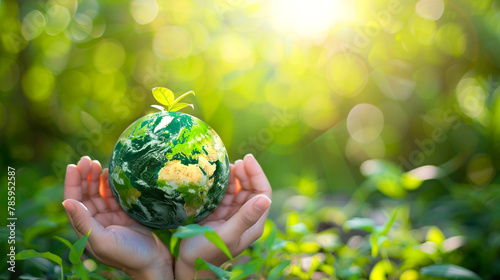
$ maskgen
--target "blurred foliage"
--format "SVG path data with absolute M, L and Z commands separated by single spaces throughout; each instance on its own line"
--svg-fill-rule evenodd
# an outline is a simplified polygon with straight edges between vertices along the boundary
M 257 156 L 274 188 L 271 218 L 281 230 L 270 242 L 278 252 L 261 267 L 262 276 L 299 278 L 318 277 L 348 279 L 366 278 L 417 279 L 421 267 L 432 264 L 453 264 L 470 269 L 485 279 L 500 279 L 500 190 L 499 186 L 500 58 L 500 2 L 491 0 L 409 0 L 342 1 L 338 0 L 214 0 L 208 1 L 172 0 L 166 1 L 144 0 L 117 1 L 75 0 L 24 1 L 4 0 L 0 1 L 0 120 L 2 165 L 16 167 L 17 248 L 50 251 L 67 259 L 66 248 L 51 236 L 58 235 L 76 240 L 60 205 L 65 166 L 88 154 L 107 165 L 112 147 L 122 131 L 137 118 L 154 111 L 152 87 L 167 86 L 177 94 L 192 90 L 198 95 L 185 98 L 195 109 L 182 109 L 210 124 L 222 137 L 232 161 L 250 152 Z M 52 264 L 38 260 L 22 262 L 22 272 L 40 277 L 56 273 Z M 400 210 L 388 236 L 369 231 L 382 225 L 397 205 Z M 106 277 L 124 278 L 122 272 L 94 263 L 94 270 Z M 265 249 L 260 241 L 247 254 L 253 259 Z M 2 241 L 9 233 L 5 227 L 1 229 Z M 285 268 L 278 265 L 277 261 L 291 261 Z M 365 225 L 344 233 L 348 226 Z M 7 186 L 6 171 L 2 175 L 2 184 Z M 274 231 L 268 225 L 266 237 Z M 0 189 L 3 198 L 7 188 Z

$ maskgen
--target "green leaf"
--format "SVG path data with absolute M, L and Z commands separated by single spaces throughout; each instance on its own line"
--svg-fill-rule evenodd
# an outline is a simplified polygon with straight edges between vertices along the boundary
M 174 256 L 177 261 L 178 259 L 178 258 L 180 247 L 180 239 L 178 237 L 174 236 L 173 235 L 170 241 L 170 248 L 171 252 Z
M 210 270 L 216 274 L 220 279 L 232 277 L 232 273 L 214 265 L 207 262 L 199 257 L 198 257 L 195 262 L 195 268 L 196 270 L 195 275 L 195 279 L 197 279 L 197 274 L 199 270 Z
M 76 254 L 75 249 L 71 243 L 67 240 L 64 238 L 57 236 L 55 236 L 53 237 L 57 239 L 67 246 L 70 250 L 70 260 L 73 264 L 77 264 L 75 263 L 73 263 L 72 260 L 71 256 L 72 254 L 74 255 Z M 73 252 L 75 253 L 72 253 Z
M 89 232 L 84 236 L 79 239 L 73 244 L 74 250 L 70 252 L 69 258 L 79 263 L 81 263 L 81 257 L 84 251 L 86 243 L 87 243 L 91 230 L 89 230 Z
M 166 106 L 167 106 L 167 111 L 170 109 L 171 105 L 174 101 L 175 97 L 172 91 L 166 88 L 162 87 L 156 87 L 152 89 L 152 90 L 154 98 L 160 103 Z
M 478 280 L 482 280 L 482 278 L 472 271 L 462 267 L 450 264 L 441 264 L 439 265 L 432 265 L 424 267 L 420 269 L 420 274 L 432 276 L 441 277 L 452 279 L 465 279 Z
M 377 243 L 377 235 L 373 234 L 370 237 L 371 252 L 371 256 L 374 257 L 376 257 L 378 255 L 379 247 Z
M 107 280 L 109 279 L 105 278 L 102 276 L 98 274 L 94 273 L 88 273 L 88 274 L 91 280 L 92 279 L 103 280 Z
M 64 273 L 63 270 L 62 259 L 58 256 L 49 252 L 47 252 L 39 253 L 34 250 L 30 249 L 31 250 L 24 250 L 16 254 L 15 258 L 17 259 L 15 260 L 24 260 L 37 257 L 41 257 L 49 260 L 54 262 L 60 266 L 61 270 L 61 279 L 65 279 L 63 277 Z
M 82 264 L 81 257 L 83 253 L 84 249 L 90 233 L 90 229 L 89 232 L 84 236 L 78 240 L 76 241 L 74 245 L 72 244 L 67 240 L 63 238 L 58 236 L 53 236 L 67 246 L 70 250 L 69 259 L 71 263 L 75 265 Z
M 24 238 L 25 245 L 29 246 L 32 240 L 36 237 L 40 235 L 51 231 L 56 228 L 57 228 L 57 224 L 53 221 L 49 220 L 39 220 L 32 225 L 25 231 L 23 236 Z
M 221 250 L 230 258 L 228 259 L 233 259 L 233 258 L 229 250 L 226 245 L 218 234 L 214 231 L 215 232 L 206 232 L 204 233 L 205 237 Z
M 268 277 L 266 279 L 270 280 L 271 279 L 277 279 L 279 275 L 281 275 L 283 271 L 291 262 L 292 261 L 288 260 L 282 262 L 270 270 Z
M 209 226 L 201 226 L 197 224 L 189 224 L 191 225 L 181 226 L 177 229 L 177 231 L 172 235 L 179 238 L 184 238 L 182 239 L 194 237 L 205 233 L 206 232 L 214 232 L 213 228 Z
M 256 271 L 260 271 L 261 266 L 263 262 L 260 260 L 255 258 L 246 263 L 241 263 L 234 266 L 233 267 L 232 271 L 233 275 L 232 274 L 231 280 L 238 280 L 250 278 L 248 276 L 252 275 L 256 273 Z
M 210 241 L 216 246 L 220 249 L 232 260 L 232 257 L 229 250 L 223 241 L 220 237 L 215 231 L 214 229 L 209 226 L 201 226 L 197 224 L 191 224 L 184 226 L 180 226 L 177 230 L 173 235 L 175 237 L 184 239 L 194 237 L 202 234 Z
M 387 220 L 385 224 L 382 228 L 380 232 L 380 235 L 384 235 L 383 236 L 387 235 L 390 229 L 395 221 L 395 220 L 397 216 L 398 210 L 399 212 L 399 207 L 395 209 L 394 208 L 393 214 L 392 212 L 391 218 Z
M 288 228 L 291 233 L 294 233 L 300 235 L 308 235 L 309 233 L 309 231 L 307 227 L 304 223 L 296 223 L 298 224 L 290 225 L 289 228 Z
M 436 243 L 438 246 L 442 244 L 442 242 L 446 239 L 444 235 L 441 230 L 437 227 L 436 226 L 432 226 L 427 233 L 426 238 L 427 241 L 430 241 Z
M 390 261 L 386 260 L 381 260 L 375 264 L 370 273 L 369 279 L 372 280 L 378 280 L 387 279 L 386 275 L 390 275 L 393 274 L 395 269 L 393 264 Z
M 196 93 L 192 90 L 190 91 L 189 91 L 183 94 L 177 98 L 171 103 L 171 105 L 172 109 L 174 105 L 175 105 L 185 97 L 190 94 L 196 95 L 194 94 Z
M 171 231 L 170 230 L 160 229 L 151 229 L 151 230 L 167 247 L 170 245 L 171 239 L 173 235 Z
M 266 246 L 269 251 L 271 251 L 275 240 L 277 235 L 277 231 L 276 227 L 273 222 L 271 225 L 271 230 L 269 236 L 267 238 L 266 242 Z
M 177 111 L 184 108 L 189 106 L 193 109 L 194 109 L 194 105 L 192 104 L 182 103 L 178 103 L 174 105 L 170 108 L 170 110 L 168 111 L 172 112 Z
M 373 233 L 375 229 L 375 223 L 373 219 L 367 218 L 353 218 L 353 219 L 346 221 L 343 226 L 346 231 L 354 229 L 357 230 L 362 230 L 366 231 L 370 233 Z
M 88 280 L 89 280 L 88 272 L 85 267 L 84 267 L 82 263 L 81 263 L 74 266 L 74 269 L 76 273 L 79 277 L 79 279 Z
M 157 105 L 152 105 L 150 106 L 161 111 L 165 111 L 165 108 L 163 106 Z

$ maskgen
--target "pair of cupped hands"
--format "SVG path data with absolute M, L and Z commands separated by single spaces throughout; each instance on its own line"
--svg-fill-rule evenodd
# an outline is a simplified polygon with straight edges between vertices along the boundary
M 199 257 L 212 264 L 220 265 L 227 260 L 227 256 L 218 248 L 202 235 L 186 239 L 182 239 L 177 260 L 172 256 L 168 247 L 148 228 L 137 222 L 127 215 L 117 203 L 109 186 L 107 169 L 103 170 L 99 162 L 85 155 L 76 165 L 68 164 L 66 173 L 63 204 L 71 224 L 79 238 L 91 231 L 86 248 L 97 260 L 104 264 L 122 270 L 133 279 L 193 279 L 195 275 L 195 260 Z M 225 243 L 233 256 L 239 255 L 254 241 L 261 236 L 271 203 L 271 187 L 261 167 L 252 155 L 248 155 L 230 165 L 230 177 L 226 194 L 216 210 L 198 224 L 212 226 Z M 204 278 L 215 277 L 210 271 L 200 271 L 197 277 Z

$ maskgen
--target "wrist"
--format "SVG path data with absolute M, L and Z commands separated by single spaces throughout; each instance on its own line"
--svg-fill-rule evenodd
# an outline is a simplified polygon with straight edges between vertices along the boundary
M 136 280 L 157 280 L 155 279 L 164 280 L 174 280 L 173 266 L 172 262 L 167 262 L 160 266 L 156 267 L 147 268 L 136 270 L 124 270 L 130 277 L 131 279 Z
M 178 280 L 190 280 L 195 279 L 196 269 L 194 265 L 194 263 L 190 265 L 185 263 L 179 259 L 175 264 L 175 270 L 174 268 L 175 275 L 175 279 Z M 197 279 L 217 279 L 216 275 L 211 271 L 209 270 L 200 270 L 197 274 Z

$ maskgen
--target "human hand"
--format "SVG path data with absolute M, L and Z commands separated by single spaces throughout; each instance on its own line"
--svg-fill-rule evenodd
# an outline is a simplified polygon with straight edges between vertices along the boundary
M 262 235 L 271 202 L 271 187 L 261 167 L 252 155 L 246 155 L 243 161 L 239 160 L 230 166 L 230 178 L 226 193 L 216 210 L 199 223 L 203 225 L 209 225 L 217 232 L 228 248 L 233 256 L 237 256 Z M 202 235 L 181 240 L 178 259 L 175 265 L 175 279 L 193 279 L 195 274 L 195 260 L 199 257 L 210 263 L 218 266 L 228 260 L 226 255 L 218 248 Z M 199 271 L 198 278 L 215 277 L 210 271 Z
M 71 164 L 67 166 L 64 190 L 64 206 L 70 222 L 79 237 L 83 236 L 91 229 L 86 248 L 96 259 L 102 263 L 122 270 L 134 279 L 174 279 L 173 270 L 173 258 L 168 249 L 148 228 L 140 224 L 127 215 L 117 203 L 113 195 L 109 185 L 107 168 L 101 175 L 102 167 L 98 161 L 93 161 L 85 155 L 76 165 Z

